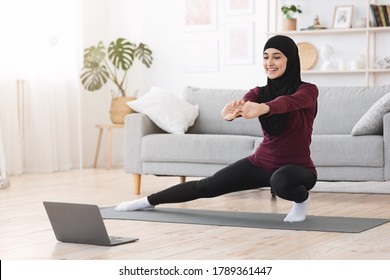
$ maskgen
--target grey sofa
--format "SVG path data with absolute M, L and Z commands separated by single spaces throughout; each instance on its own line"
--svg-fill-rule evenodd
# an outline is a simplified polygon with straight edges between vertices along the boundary
M 179 176 L 183 182 L 186 177 L 203 177 L 208 176 L 227 165 L 252 153 L 262 141 L 262 133 L 257 119 L 247 120 L 242 118 L 229 122 L 222 119 L 220 113 L 223 106 L 231 100 L 239 99 L 245 94 L 247 90 L 228 90 L 187 87 L 183 93 L 183 98 L 190 103 L 199 105 L 199 115 L 194 125 L 184 134 L 169 134 L 157 127 L 146 115 L 139 113 L 127 115 L 125 119 L 125 134 L 124 167 L 126 173 L 134 174 L 134 194 L 140 194 L 141 174 Z M 351 133 L 354 126 L 376 101 L 390 91 L 390 85 L 373 87 L 319 87 L 318 111 L 313 130 L 313 136 L 311 148 L 313 160 L 317 167 L 318 179 L 324 181 L 390 181 L 390 114 L 385 114 L 383 118 L 383 131 L 373 134 L 356 136 Z

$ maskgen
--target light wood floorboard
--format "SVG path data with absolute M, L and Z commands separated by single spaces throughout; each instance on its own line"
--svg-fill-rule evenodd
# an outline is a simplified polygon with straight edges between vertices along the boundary
M 42 204 L 44 200 L 96 204 L 100 206 L 112 206 L 124 200 L 129 200 L 139 197 L 132 194 L 133 187 L 132 176 L 124 173 L 121 169 L 108 170 L 98 169 L 86 170 L 45 174 L 29 174 L 11 177 L 11 187 L 0 190 L 0 259 L 33 259 L 42 260 L 55 259 L 90 260 L 111 259 L 115 260 L 122 259 L 147 260 L 160 259 L 175 260 L 238 259 L 246 260 L 257 259 L 277 260 L 294 259 L 299 260 L 358 259 L 369 260 L 390 259 L 390 222 L 359 234 L 242 228 L 113 220 L 104 220 L 110 235 L 138 237 L 141 239 L 134 243 L 112 247 L 107 247 L 57 242 L 54 235 Z M 390 194 L 358 194 L 313 192 L 309 215 L 390 218 Z M 291 203 L 280 199 L 271 201 L 269 190 L 256 190 L 230 194 L 216 198 L 199 200 L 169 206 L 205 209 L 288 213 Z M 169 177 L 143 176 L 141 194 L 143 196 L 179 182 L 179 178 Z

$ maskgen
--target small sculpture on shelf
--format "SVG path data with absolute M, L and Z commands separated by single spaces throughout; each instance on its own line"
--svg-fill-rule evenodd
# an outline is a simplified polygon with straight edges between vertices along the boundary
M 315 30 L 326 29 L 327 27 L 323 25 L 321 25 L 319 18 L 319 16 L 317 15 L 314 20 L 313 25 L 310 26 L 306 28 L 300 29 L 303 30 Z
M 314 20 L 314 28 L 316 26 L 320 26 L 319 16 L 317 15 Z
M 332 47 L 328 45 L 323 45 L 320 50 L 321 54 L 321 58 L 323 62 L 322 66 L 322 70 L 326 71 L 327 70 L 333 70 L 334 68 L 333 63 L 331 59 L 331 55 L 332 56 L 334 52 Z

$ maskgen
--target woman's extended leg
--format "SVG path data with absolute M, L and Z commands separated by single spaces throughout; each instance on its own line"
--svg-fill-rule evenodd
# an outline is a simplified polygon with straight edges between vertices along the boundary
M 270 180 L 272 188 L 278 197 L 288 200 L 293 201 L 293 206 L 288 215 L 286 216 L 285 221 L 291 222 L 304 221 L 310 204 L 309 192 L 314 186 L 317 180 L 317 178 L 313 171 L 304 167 L 296 165 L 286 165 L 274 172 Z
M 246 158 L 234 163 L 220 170 L 213 175 L 204 179 L 197 181 L 191 181 L 176 185 L 142 199 L 134 201 L 121 203 L 116 208 L 117 211 L 127 211 L 138 210 L 152 206 L 165 203 L 176 203 L 189 201 L 201 198 L 207 198 L 214 197 L 233 192 L 258 188 L 268 186 L 271 177 L 271 173 L 265 171 L 254 165 Z

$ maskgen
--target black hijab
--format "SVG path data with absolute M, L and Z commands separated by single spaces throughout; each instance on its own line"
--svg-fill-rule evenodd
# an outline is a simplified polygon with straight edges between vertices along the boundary
M 300 62 L 297 45 L 295 43 L 291 38 L 281 35 L 277 35 L 270 38 L 266 43 L 262 52 L 270 48 L 274 48 L 282 52 L 287 58 L 287 64 L 286 69 L 283 75 L 275 79 L 271 79 L 267 78 L 267 85 L 261 88 L 259 102 L 262 103 L 270 101 L 280 96 L 293 94 L 302 83 L 301 77 Z M 282 114 L 277 114 L 269 116 L 260 116 L 259 119 L 264 130 L 271 135 L 279 135 L 284 132 L 288 119 L 289 113 L 284 113 Z

